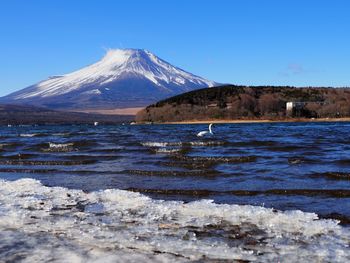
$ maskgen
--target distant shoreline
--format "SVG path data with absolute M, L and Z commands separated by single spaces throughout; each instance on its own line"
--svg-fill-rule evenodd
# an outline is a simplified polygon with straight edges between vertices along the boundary
M 126 115 L 135 116 L 137 113 L 138 112 L 145 108 L 143 107 L 135 107 L 131 108 L 124 108 L 106 109 L 95 109 L 77 110 L 73 110 L 73 112 L 87 113 L 92 114 L 113 115 Z
M 212 123 L 217 124 L 244 123 L 285 123 L 306 122 L 350 122 L 350 117 L 345 117 L 347 118 L 317 118 L 313 119 L 307 118 L 303 118 L 283 119 L 273 120 L 265 119 L 257 120 L 259 119 L 242 120 L 238 119 L 234 120 L 190 120 L 186 121 L 166 122 L 155 122 L 151 123 L 147 122 L 139 122 L 136 124 L 207 124 Z
M 298 88 L 282 86 L 247 86 L 225 85 L 216 87 L 200 89 L 181 94 L 158 102 L 147 107 L 136 115 L 136 122 L 195 123 L 206 123 L 210 122 L 221 123 L 241 123 L 282 122 L 308 122 L 313 121 L 318 122 L 323 121 L 325 122 L 350 121 L 349 105 L 350 101 L 350 88 L 335 89 L 327 88 Z

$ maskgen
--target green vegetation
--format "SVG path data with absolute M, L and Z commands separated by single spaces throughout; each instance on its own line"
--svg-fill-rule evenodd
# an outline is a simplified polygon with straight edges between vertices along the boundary
M 245 119 L 270 119 L 274 120 L 297 117 L 316 118 L 321 118 L 350 117 L 350 89 L 346 88 L 312 88 L 314 87 L 303 88 L 272 86 L 253 86 L 255 87 L 228 85 L 218 87 L 196 90 L 166 99 L 149 106 L 137 114 L 136 120 L 140 122 L 163 122 L 199 120 L 222 120 Z M 289 112 L 286 111 L 286 102 L 301 102 L 302 106 Z

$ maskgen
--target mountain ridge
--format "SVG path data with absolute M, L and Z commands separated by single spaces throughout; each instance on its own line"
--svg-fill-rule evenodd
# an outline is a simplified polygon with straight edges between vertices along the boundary
M 200 77 L 174 66 L 150 52 L 142 49 L 113 49 L 108 51 L 104 57 L 99 61 L 88 66 L 73 72 L 59 76 L 53 76 L 38 83 L 13 93 L 1 98 L 0 102 L 35 105 L 58 109 L 91 108 L 98 108 L 105 109 L 146 106 L 161 99 L 200 88 L 214 86 L 218 83 Z

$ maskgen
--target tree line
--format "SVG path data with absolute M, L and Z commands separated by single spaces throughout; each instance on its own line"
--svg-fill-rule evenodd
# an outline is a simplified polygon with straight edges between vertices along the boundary
M 149 122 L 182 121 L 191 120 L 230 119 L 280 119 L 300 117 L 307 118 L 329 118 L 350 117 L 350 88 L 334 88 L 308 87 L 304 88 L 271 86 L 243 86 L 228 85 L 218 87 L 202 89 L 189 92 L 166 99 L 149 106 L 136 115 L 136 121 Z M 294 109 L 290 114 L 286 110 L 286 102 L 302 102 L 303 108 Z

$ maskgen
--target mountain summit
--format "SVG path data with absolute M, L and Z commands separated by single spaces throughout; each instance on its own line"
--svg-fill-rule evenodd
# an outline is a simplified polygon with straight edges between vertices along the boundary
M 116 49 L 114 50 L 109 50 L 103 58 L 96 63 L 71 73 L 60 76 L 55 76 L 19 91 L 6 96 L 0 99 L 1 102 L 20 104 L 29 104 L 43 106 L 56 109 L 106 109 L 136 107 L 142 107 L 155 102 L 161 99 L 185 92 L 201 88 L 215 86 L 217 83 L 202 78 L 194 75 L 172 65 L 146 50 L 136 49 Z

